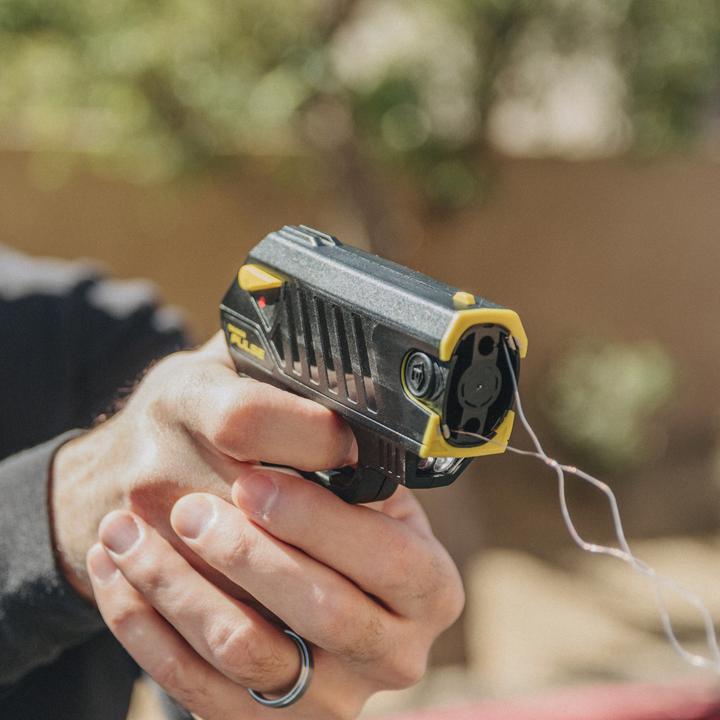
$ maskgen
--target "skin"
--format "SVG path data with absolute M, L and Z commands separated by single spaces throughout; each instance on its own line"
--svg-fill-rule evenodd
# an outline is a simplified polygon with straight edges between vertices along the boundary
M 437 539 L 414 496 L 403 487 L 385 502 L 355 507 L 290 471 L 265 469 L 258 460 L 315 471 L 357 462 L 357 448 L 350 429 L 336 415 L 316 403 L 236 375 L 220 335 L 198 350 L 170 356 L 152 368 L 123 409 L 109 421 L 62 447 L 55 458 L 51 495 L 57 554 L 71 584 L 98 607 L 111 631 L 138 663 L 173 697 L 204 720 L 277 717 L 278 710 L 260 707 L 247 693 L 249 686 L 272 697 L 292 687 L 300 668 L 297 646 L 280 629 L 288 626 L 312 644 L 316 670 L 306 695 L 281 713 L 287 718 L 340 719 L 356 717 L 369 696 L 380 690 L 405 688 L 422 678 L 433 639 L 458 618 L 465 600 L 457 568 Z

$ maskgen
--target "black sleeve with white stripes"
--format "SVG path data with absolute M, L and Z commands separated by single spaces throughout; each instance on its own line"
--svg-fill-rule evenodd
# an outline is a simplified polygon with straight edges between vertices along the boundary
M 47 492 L 48 469 L 53 453 L 70 430 L 87 427 L 96 415 L 110 407 L 120 388 L 131 386 L 143 368 L 157 358 L 186 346 L 187 341 L 177 312 L 159 307 L 151 286 L 145 281 L 125 282 L 105 279 L 96 267 L 88 264 L 29 257 L 0 246 L 0 481 L 0 685 L 5 688 L 5 699 L 0 701 L 0 715 L 17 687 L 32 688 L 33 703 L 56 703 L 54 688 L 65 653 L 90 640 L 103 626 L 96 610 L 75 594 L 56 567 L 48 515 Z M 71 681 L 60 671 L 65 683 L 64 696 L 72 692 Z M 100 690 L 110 679 L 97 678 L 94 686 Z M 50 713 L 42 717 L 61 717 L 49 704 Z

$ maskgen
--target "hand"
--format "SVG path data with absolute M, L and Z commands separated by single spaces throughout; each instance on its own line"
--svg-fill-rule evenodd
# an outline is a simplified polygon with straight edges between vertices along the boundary
M 188 709 L 207 720 L 271 718 L 343 719 L 356 717 L 368 696 L 377 690 L 408 687 L 422 676 L 433 639 L 459 616 L 463 603 L 462 587 L 455 566 L 431 532 L 428 522 L 413 495 L 402 486 L 391 498 L 372 507 L 348 505 L 324 489 L 291 474 L 238 463 L 231 503 L 211 494 L 188 494 L 172 507 L 172 527 L 187 547 L 235 584 L 243 587 L 279 620 L 314 645 L 315 671 L 307 694 L 282 712 L 255 704 L 245 689 L 249 687 L 269 695 L 285 693 L 293 684 L 300 668 L 296 645 L 271 621 L 248 605 L 228 596 L 194 569 L 154 528 L 133 512 L 113 512 L 100 524 L 100 543 L 88 554 L 88 566 L 98 607 L 112 632 L 139 664 L 170 694 Z
M 152 367 L 120 413 L 90 432 L 62 446 L 54 461 L 50 501 L 55 543 L 60 562 L 70 583 L 89 599 L 93 598 L 85 569 L 86 552 L 97 539 L 97 530 L 102 517 L 115 508 L 134 510 L 194 563 L 234 595 L 238 592 L 223 576 L 207 567 L 176 536 L 169 524 L 170 509 L 178 497 L 200 489 L 229 499 L 230 486 L 237 477 L 242 462 L 260 460 L 314 471 L 356 463 L 358 451 L 351 430 L 338 416 L 318 404 L 248 378 L 237 377 L 220 332 L 199 350 L 174 354 Z

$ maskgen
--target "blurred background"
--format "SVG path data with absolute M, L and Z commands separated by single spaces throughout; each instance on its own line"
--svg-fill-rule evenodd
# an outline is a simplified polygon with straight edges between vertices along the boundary
M 279 0 L 93 0 L 0 0 L 0 242 L 32 254 L 93 259 L 121 278 L 149 278 L 166 301 L 182 309 L 197 342 L 218 328 L 217 304 L 249 248 L 280 225 L 305 223 L 519 311 L 531 342 L 521 379 L 526 408 L 551 453 L 606 478 L 617 494 L 636 553 L 701 594 L 720 618 L 720 363 L 716 316 L 720 307 L 720 5 L 712 0 Z M 685 669 L 664 640 L 651 593 L 623 564 L 583 554 L 571 543 L 560 517 L 554 475 L 538 462 L 506 455 L 478 460 L 454 486 L 420 495 L 438 534 L 462 569 L 469 597 L 464 617 L 437 642 L 428 678 L 417 687 L 373 700 L 368 713 L 539 693 L 565 686 L 613 681 L 706 682 L 711 678 Z M 612 530 L 605 500 L 581 485 L 570 481 L 570 502 L 579 530 L 592 540 L 610 542 Z M 682 641 L 701 649 L 701 620 L 693 609 L 668 597 Z M 528 446 L 519 427 L 512 442 Z

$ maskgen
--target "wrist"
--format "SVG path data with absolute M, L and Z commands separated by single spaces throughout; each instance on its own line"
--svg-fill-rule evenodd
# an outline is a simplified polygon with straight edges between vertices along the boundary
M 83 597 L 92 601 L 93 594 L 85 566 L 85 557 L 90 547 L 96 542 L 98 525 L 103 516 L 112 509 L 120 505 L 122 498 L 108 486 L 105 467 L 110 451 L 107 429 L 108 423 L 71 440 L 59 448 L 50 467 L 48 495 L 52 539 L 59 569 L 69 584 Z

